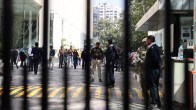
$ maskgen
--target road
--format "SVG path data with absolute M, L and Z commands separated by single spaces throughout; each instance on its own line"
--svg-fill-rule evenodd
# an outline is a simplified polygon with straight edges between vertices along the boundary
M 80 65 L 75 69 L 72 67 L 68 68 L 69 81 L 68 82 L 69 86 L 67 90 L 68 92 L 68 110 L 83 110 L 85 105 L 84 101 L 85 95 L 85 83 L 84 78 L 85 74 L 84 69 L 83 71 Z M 60 69 L 59 70 L 57 60 L 54 65 L 54 69 L 53 70 L 49 70 L 49 80 L 48 84 L 49 84 L 48 90 L 49 104 L 49 110 L 63 110 L 63 102 L 64 94 L 63 89 L 64 91 L 63 82 L 63 69 Z M 27 94 L 29 105 L 29 110 L 41 110 L 41 105 L 40 107 L 42 94 L 41 92 L 42 88 L 41 87 L 41 67 L 39 67 L 39 71 L 37 75 L 34 75 L 33 71 L 28 73 L 28 90 L 27 88 L 28 96 Z M 15 67 L 12 72 L 13 76 L 11 83 L 11 90 L 10 94 L 12 99 L 12 106 L 13 110 L 21 110 L 21 109 L 23 98 L 24 93 L 22 83 L 23 77 L 22 72 L 22 68 L 16 69 Z M 91 83 L 90 89 L 91 95 L 91 110 L 104 110 L 105 108 L 105 92 L 104 81 L 99 83 L 98 79 L 98 75 L 96 70 L 95 75 L 95 81 Z M 123 74 L 124 73 L 115 71 L 115 77 L 116 81 L 115 86 L 114 88 L 110 88 L 108 89 L 109 93 L 110 107 L 111 110 L 121 110 L 122 108 L 122 101 L 123 93 L 122 78 Z M 131 84 L 129 97 L 130 99 L 130 108 L 133 110 L 142 110 L 144 106 L 143 101 L 144 103 L 144 99 L 142 95 L 141 90 L 140 83 L 139 83 L 130 75 L 130 84 Z M 102 65 L 102 79 L 104 79 L 104 65 Z M 0 87 L 0 95 L 2 95 L 2 84 Z M 2 80 L 2 77 L 0 77 L 0 80 Z

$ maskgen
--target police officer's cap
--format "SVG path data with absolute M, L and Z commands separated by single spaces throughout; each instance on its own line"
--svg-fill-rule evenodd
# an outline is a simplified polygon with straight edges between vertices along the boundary
M 147 41 L 147 40 L 146 36 L 142 41 L 143 42 Z

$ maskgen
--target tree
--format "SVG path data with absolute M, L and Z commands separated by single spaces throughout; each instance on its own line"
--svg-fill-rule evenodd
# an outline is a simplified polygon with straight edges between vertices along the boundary
M 131 47 L 132 51 L 134 48 L 135 52 L 136 50 L 140 45 L 141 40 L 145 37 L 147 37 L 147 32 L 141 32 L 135 31 L 135 27 L 137 23 L 148 10 L 155 2 L 157 0 L 130 0 L 130 4 L 129 4 L 130 6 L 128 7 L 132 7 L 129 10 L 130 15 L 132 16 L 130 16 L 131 26 L 130 24 L 131 29 L 131 33 L 132 39 L 130 39 Z
M 106 49 L 108 43 L 107 42 L 108 39 L 113 39 L 113 42 L 117 44 L 118 46 L 118 40 L 121 36 L 121 32 L 118 30 L 120 30 L 119 21 L 112 21 L 103 19 L 99 21 L 97 27 L 99 28 L 94 28 L 94 32 L 97 33 L 98 33 L 100 43 L 102 44 L 104 49 Z

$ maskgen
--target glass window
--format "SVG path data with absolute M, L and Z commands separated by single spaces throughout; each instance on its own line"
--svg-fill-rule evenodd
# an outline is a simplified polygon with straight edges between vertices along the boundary
M 171 6 L 173 10 L 189 10 L 193 9 L 193 0 L 172 0 L 171 2 Z
M 189 38 L 193 39 L 193 33 L 192 29 L 193 21 L 193 17 L 180 17 L 180 26 L 181 24 L 180 29 L 182 32 L 182 28 L 185 27 L 189 27 L 191 34 L 190 32 L 191 37 Z

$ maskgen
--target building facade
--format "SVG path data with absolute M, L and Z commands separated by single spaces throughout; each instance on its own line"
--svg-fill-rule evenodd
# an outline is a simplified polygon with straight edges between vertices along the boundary
M 84 41 L 86 37 L 86 1 L 84 0 L 60 0 L 56 1 L 58 0 L 50 0 L 50 37 L 49 44 L 54 46 L 54 49 L 58 49 L 61 47 L 59 46 L 64 46 L 64 48 L 68 48 L 72 45 L 74 49 L 83 49 L 84 45 Z
M 19 47 L 28 48 L 32 46 L 34 46 L 35 42 L 37 42 L 41 41 L 43 35 L 40 33 L 43 32 L 39 29 L 43 28 L 42 19 L 41 19 L 43 15 L 43 0 L 16 0 L 15 2 L 14 0 L 12 7 L 13 5 L 13 47 Z M 2 9 L 2 5 L 0 5 L 0 28 L 2 28 L 2 24 L 3 22 L 2 17 L 3 19 Z M 0 4 L 2 4 L 2 0 L 0 0 Z M 42 44 L 42 42 L 40 42 L 40 47 Z M 2 38 L 2 32 L 0 35 Z
M 94 13 L 95 17 L 99 17 L 94 19 L 102 20 L 100 19 L 105 19 L 114 21 L 120 18 L 120 14 L 121 12 L 120 8 L 114 6 L 107 3 L 99 3 L 97 7 L 96 5 L 94 8 Z

